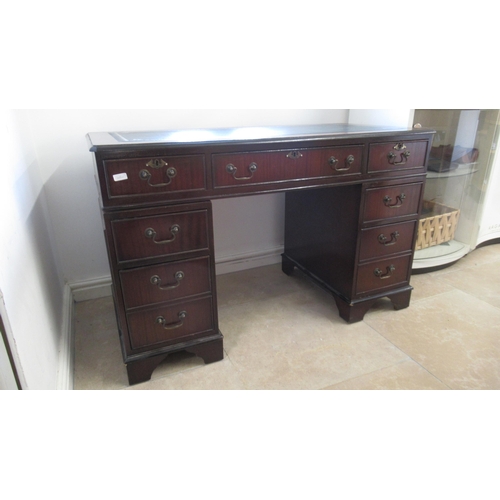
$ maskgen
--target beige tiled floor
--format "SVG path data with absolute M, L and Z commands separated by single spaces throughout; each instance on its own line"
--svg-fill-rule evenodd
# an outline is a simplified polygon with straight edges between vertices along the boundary
M 129 387 L 119 344 L 111 297 L 76 303 L 75 350 L 75 389 L 356 389 L 500 389 L 500 244 L 481 247 L 448 269 L 412 276 L 414 289 L 410 308 L 395 312 L 387 299 L 381 299 L 365 316 L 364 321 L 349 325 L 339 318 L 333 299 L 297 271 L 290 278 L 283 274 L 279 265 L 264 267 L 218 277 L 220 328 L 224 336 L 225 360 L 205 366 L 200 358 L 182 353 L 172 355 L 155 370 L 151 381 Z

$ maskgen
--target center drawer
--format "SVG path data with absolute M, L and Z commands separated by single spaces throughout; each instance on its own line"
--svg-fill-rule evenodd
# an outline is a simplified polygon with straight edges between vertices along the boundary
M 214 174 L 214 188 L 230 187 L 245 184 L 259 184 L 274 183 L 282 181 L 335 176 L 361 174 L 363 146 L 346 146 L 345 147 L 286 150 L 278 151 L 251 152 L 235 154 L 212 154 L 212 159 Z
M 117 259 L 120 263 L 161 256 L 171 256 L 194 250 L 208 249 L 208 215 L 206 210 L 174 213 L 152 216 L 127 219 L 113 220 L 111 225 Z

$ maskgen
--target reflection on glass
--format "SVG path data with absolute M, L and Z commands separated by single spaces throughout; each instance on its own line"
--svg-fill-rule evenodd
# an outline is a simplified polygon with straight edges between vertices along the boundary
M 428 110 L 415 110 L 414 122 L 436 131 L 430 153 L 422 214 L 420 221 L 413 267 L 417 269 L 430 269 L 455 262 L 475 248 L 479 227 L 479 217 L 485 194 L 485 183 L 491 167 L 498 138 L 498 127 L 500 110 L 460 109 Z

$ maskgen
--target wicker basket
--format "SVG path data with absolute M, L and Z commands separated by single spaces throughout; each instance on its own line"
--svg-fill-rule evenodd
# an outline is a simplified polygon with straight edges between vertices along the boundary
M 424 200 L 421 217 L 419 223 L 417 240 L 416 245 L 416 250 L 420 250 L 452 240 L 454 237 L 455 230 L 459 219 L 460 210 L 448 207 L 438 203 Z

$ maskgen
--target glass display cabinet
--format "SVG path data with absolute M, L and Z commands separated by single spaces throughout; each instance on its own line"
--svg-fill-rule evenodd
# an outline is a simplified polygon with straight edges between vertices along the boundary
M 499 110 L 417 109 L 414 113 L 414 126 L 436 130 L 430 154 L 422 213 L 419 224 L 413 270 L 430 270 L 454 263 L 475 248 L 478 238 L 479 222 L 482 212 L 489 174 L 493 163 L 498 136 Z

